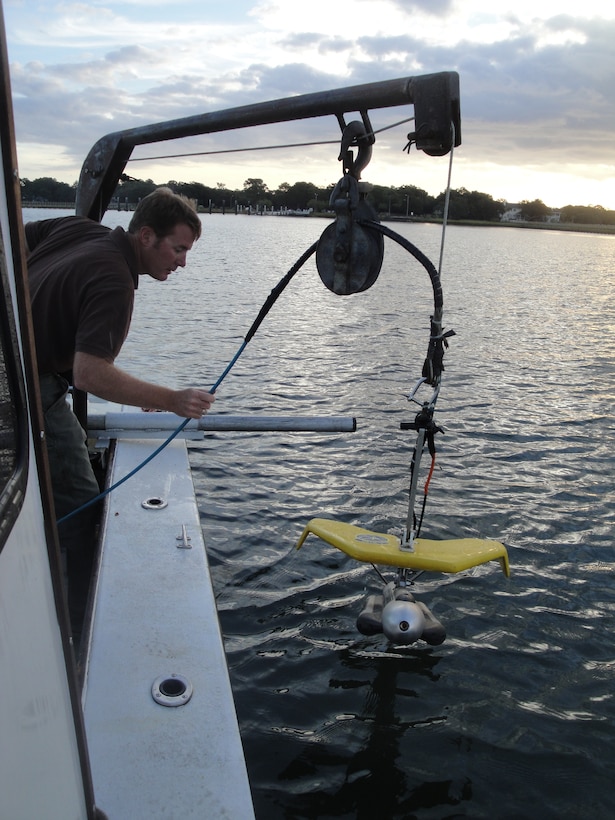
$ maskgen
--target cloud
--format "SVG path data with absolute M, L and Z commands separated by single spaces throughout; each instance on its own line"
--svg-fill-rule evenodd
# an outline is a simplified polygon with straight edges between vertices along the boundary
M 419 11 L 430 15 L 434 15 L 440 17 L 453 9 L 454 5 L 454 0 L 394 0 L 393 5 L 409 15 Z
M 462 174 L 472 167 L 512 169 L 519 175 L 523 167 L 538 180 L 541 171 L 583 173 L 585 178 L 614 177 L 612 139 L 615 125 L 615 11 L 588 0 L 581 7 L 546 0 L 540 4 L 518 0 L 512 7 L 495 7 L 473 0 L 361 0 L 357 2 L 318 0 L 302 5 L 274 2 L 223 4 L 180 2 L 176 4 L 149 3 L 146 20 L 140 0 L 120 3 L 112 1 L 61 5 L 55 17 L 44 3 L 39 17 L 35 1 L 26 19 L 18 19 L 16 6 L 9 7 L 10 54 L 19 155 L 29 157 L 28 146 L 48 145 L 49 155 L 74 164 L 75 176 L 91 144 L 108 131 L 300 94 L 443 70 L 456 70 L 460 73 L 463 144 L 458 154 Z M 335 136 L 336 122 L 291 124 L 249 135 L 254 144 L 281 143 Z M 213 151 L 248 143 L 248 135 L 233 132 L 190 142 Z M 399 137 L 379 135 L 376 153 L 393 158 L 386 172 L 394 180 Z M 326 161 L 332 152 L 327 148 L 309 155 Z M 382 126 L 390 114 L 377 111 L 373 120 Z M 302 152 L 300 170 L 306 170 L 307 152 Z M 386 166 L 376 156 L 371 163 L 380 170 Z

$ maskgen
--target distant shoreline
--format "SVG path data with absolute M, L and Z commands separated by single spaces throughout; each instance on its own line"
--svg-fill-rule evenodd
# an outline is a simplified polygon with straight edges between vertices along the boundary
M 470 220 L 447 220 L 449 225 L 476 227 L 493 227 L 540 230 L 546 230 L 615 235 L 615 225 L 600 225 L 568 223 L 546 223 L 515 221 L 497 222 Z M 406 217 L 381 214 L 380 218 L 382 222 L 409 223 L 442 224 L 442 220 L 435 217 Z M 23 202 L 21 208 L 38 209 L 45 210 L 50 208 L 70 210 L 74 211 L 74 203 L 35 203 Z M 333 219 L 333 214 L 321 212 L 310 214 L 308 218 L 324 218 Z M 222 213 L 222 211 L 213 209 L 213 213 Z M 231 212 L 227 210 L 227 215 L 234 216 Z M 307 215 L 301 215 L 300 218 L 305 219 Z M 292 214 L 284 218 L 292 218 Z M 208 214 L 209 210 L 202 213 Z
M 471 220 L 455 220 L 449 219 L 447 224 L 451 225 L 477 227 L 495 227 L 523 229 L 552 230 L 568 232 L 594 233 L 615 235 L 615 225 L 601 225 L 566 223 L 544 223 L 516 221 L 495 222 Z M 442 220 L 437 218 L 408 218 L 385 215 L 380 217 L 382 222 L 401 222 L 424 223 L 442 224 Z

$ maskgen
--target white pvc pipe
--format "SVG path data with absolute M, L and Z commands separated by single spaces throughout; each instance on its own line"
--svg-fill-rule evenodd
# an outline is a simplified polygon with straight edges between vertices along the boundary
M 207 432 L 235 431 L 240 432 L 354 432 L 356 428 L 356 419 L 351 417 L 312 417 L 290 416 L 239 416 L 220 414 L 207 414 L 199 420 L 191 420 L 184 428 L 185 432 L 201 431 Z M 124 412 L 90 413 L 88 417 L 88 426 L 91 436 L 104 431 L 108 434 L 115 432 L 142 431 L 149 433 L 157 431 L 172 431 L 181 424 L 182 419 L 172 413 L 144 412 Z

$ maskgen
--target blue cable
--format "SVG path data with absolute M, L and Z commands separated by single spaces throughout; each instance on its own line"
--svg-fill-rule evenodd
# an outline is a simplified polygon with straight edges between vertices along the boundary
M 307 260 L 317 250 L 318 242 L 317 240 L 301 255 L 297 261 L 271 292 L 262 307 L 239 348 L 221 375 L 212 387 L 209 392 L 213 394 L 231 370 L 277 299 L 294 276 Z M 185 419 L 173 433 L 146 459 L 123 478 L 92 499 L 56 521 L 57 526 L 101 500 L 133 476 L 144 467 L 154 458 L 186 427 L 191 419 Z
M 160 453 L 186 426 L 192 419 L 186 418 L 168 438 L 140 464 L 138 465 L 124 477 L 92 499 L 56 521 L 56 525 L 59 525 L 103 499 L 142 469 Z M 213 394 L 217 389 L 228 374 L 237 361 L 247 344 L 247 341 L 244 341 L 222 374 L 211 388 L 209 392 Z

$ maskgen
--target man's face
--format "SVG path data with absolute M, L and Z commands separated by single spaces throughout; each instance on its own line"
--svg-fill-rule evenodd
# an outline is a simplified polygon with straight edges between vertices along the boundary
M 162 238 L 157 237 L 151 229 L 144 229 L 147 233 L 142 234 L 144 240 L 142 253 L 145 266 L 145 272 L 158 281 L 165 281 L 171 273 L 178 267 L 185 267 L 187 253 L 192 247 L 194 240 L 194 236 L 191 228 L 184 224 L 177 224 L 171 233 Z

